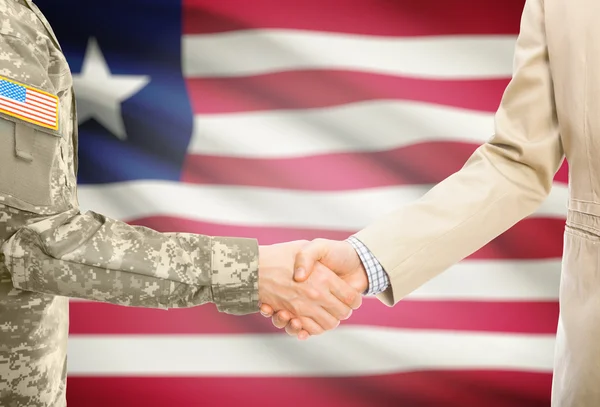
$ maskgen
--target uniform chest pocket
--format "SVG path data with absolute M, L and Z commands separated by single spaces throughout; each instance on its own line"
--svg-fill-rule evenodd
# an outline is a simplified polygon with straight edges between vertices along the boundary
M 61 182 L 64 177 L 58 175 L 60 155 L 60 133 L 37 126 L 31 126 L 20 121 L 9 118 L 0 117 L 0 202 L 16 208 L 37 213 L 48 213 L 57 212 L 63 209 L 65 204 Z

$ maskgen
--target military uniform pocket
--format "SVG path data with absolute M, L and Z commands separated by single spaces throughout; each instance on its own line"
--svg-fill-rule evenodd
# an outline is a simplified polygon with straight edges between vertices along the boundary
M 59 143 L 60 133 L 38 126 L 30 125 L 18 120 L 2 116 L 0 120 L 0 202 L 12 207 L 41 214 L 52 213 L 64 210 L 66 205 L 65 200 L 61 195 L 62 187 L 57 182 L 57 178 L 53 176 L 58 167 L 57 162 L 60 158 L 60 147 Z

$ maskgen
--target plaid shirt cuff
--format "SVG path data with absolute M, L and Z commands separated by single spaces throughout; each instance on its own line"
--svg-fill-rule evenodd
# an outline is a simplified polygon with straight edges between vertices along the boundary
M 367 273 L 368 283 L 368 288 L 364 295 L 376 295 L 386 290 L 389 285 L 389 277 L 379 262 L 371 252 L 360 240 L 353 236 L 352 236 L 345 240 L 350 243 L 356 251 L 360 258 Z

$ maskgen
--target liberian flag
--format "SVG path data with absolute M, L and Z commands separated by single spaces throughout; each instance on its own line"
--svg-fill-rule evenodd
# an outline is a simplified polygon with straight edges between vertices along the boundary
M 108 0 L 97 2 L 39 0 L 39 5 L 53 26 L 73 71 L 80 123 L 80 200 L 82 207 L 135 224 L 160 230 L 258 238 L 261 244 L 321 237 L 341 240 L 398 207 L 421 197 L 431 186 L 461 168 L 474 149 L 493 135 L 495 111 L 511 76 L 514 48 L 524 1 L 410 0 L 157 0 Z M 170 311 L 131 308 L 81 301 L 71 303 L 68 398 L 70 407 L 247 406 L 377 406 L 526 407 L 549 406 L 568 171 L 562 168 L 551 193 L 536 213 L 389 309 L 373 298 L 336 330 L 302 343 L 273 328 L 270 321 L 258 315 L 238 317 L 218 313 L 213 305 Z

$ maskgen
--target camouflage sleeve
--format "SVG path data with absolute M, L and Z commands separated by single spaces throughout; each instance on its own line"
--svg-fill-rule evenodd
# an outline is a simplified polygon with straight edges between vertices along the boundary
M 0 107 L 0 270 L 8 269 L 15 287 L 22 290 L 134 306 L 164 308 L 193 306 L 213 301 L 221 312 L 243 314 L 258 311 L 258 245 L 254 239 L 222 238 L 180 233 L 160 233 L 147 228 L 132 226 L 92 212 L 80 213 L 76 196 L 77 140 L 77 123 L 72 88 L 72 77 L 66 60 L 50 27 L 30 2 L 8 2 L 0 0 L 0 96 L 11 103 Z
M 19 229 L 2 247 L 5 263 L 11 273 L 14 286 L 24 290 L 131 306 L 162 308 L 190 307 L 214 301 L 219 311 L 239 315 L 258 311 L 257 253 L 258 249 L 256 241 L 252 239 L 219 237 L 180 233 L 160 233 L 153 230 L 116 221 L 93 212 L 82 214 L 73 210 L 45 218 Z

